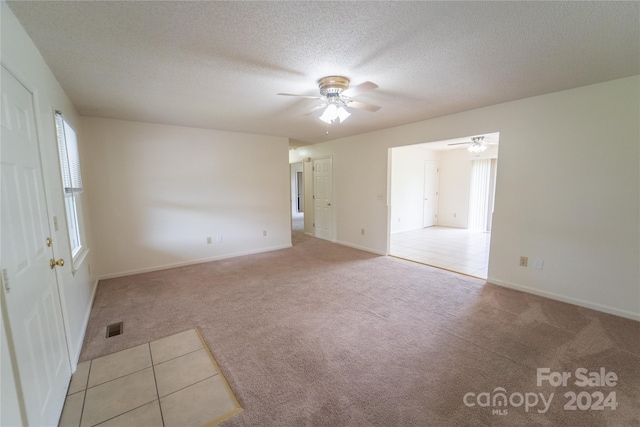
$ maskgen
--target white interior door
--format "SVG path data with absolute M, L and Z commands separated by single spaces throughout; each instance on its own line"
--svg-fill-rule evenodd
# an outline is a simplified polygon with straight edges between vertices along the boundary
M 46 239 L 50 236 L 32 94 L 3 66 L 1 92 L 1 222 L 1 261 L 4 308 L 7 314 L 10 344 L 16 356 L 18 382 L 21 388 L 28 424 L 34 426 L 57 425 L 71 375 L 71 368 L 67 347 L 55 271 L 49 267 L 54 254 Z M 3 359 L 2 364 L 10 362 Z
M 313 160 L 313 165 L 314 187 L 314 234 L 316 237 L 328 240 L 333 240 L 333 217 L 332 194 L 332 162 L 331 158 Z
M 437 224 L 438 189 L 439 181 L 439 162 L 433 161 L 425 161 L 424 186 L 423 219 L 423 227 L 429 227 Z

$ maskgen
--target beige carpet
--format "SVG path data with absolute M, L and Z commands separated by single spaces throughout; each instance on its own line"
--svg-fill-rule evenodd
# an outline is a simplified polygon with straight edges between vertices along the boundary
M 226 426 L 466 426 L 490 425 L 597 426 L 640 426 L 640 323 L 491 285 L 477 279 L 394 258 L 378 256 L 294 233 L 294 248 L 100 282 L 80 360 L 86 360 L 198 326 L 245 411 L 220 424 Z M 578 387 L 574 371 L 580 368 L 599 372 L 601 367 L 618 375 L 615 386 Z M 571 374 L 566 386 L 536 385 L 537 367 Z M 105 339 L 105 325 L 123 320 L 125 334 Z M 605 397 L 615 394 L 617 409 L 594 410 L 600 394 Z M 505 407 L 491 402 L 499 387 L 510 400 Z M 581 398 L 572 411 L 570 391 Z M 548 400 L 555 393 L 545 413 L 542 399 Z M 522 399 L 530 400 L 528 409 Z

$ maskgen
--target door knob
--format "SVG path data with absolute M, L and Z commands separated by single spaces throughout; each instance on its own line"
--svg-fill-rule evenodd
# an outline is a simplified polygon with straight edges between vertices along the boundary
M 57 260 L 51 259 L 50 261 L 50 265 L 51 269 L 53 269 L 57 266 L 61 266 L 60 267 L 64 266 L 64 260 L 62 259 Z
M 329 202 L 327 202 L 327 206 L 331 206 L 331 203 Z

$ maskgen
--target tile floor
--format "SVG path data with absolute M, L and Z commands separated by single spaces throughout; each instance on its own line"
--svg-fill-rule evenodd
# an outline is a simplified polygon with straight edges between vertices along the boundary
M 72 377 L 59 426 L 98 426 L 102 427 L 113 426 L 191 426 L 214 425 L 242 410 L 214 360 L 206 347 L 197 330 L 193 329 L 168 337 L 79 364 L 77 370 Z
M 473 231 L 462 229 L 435 226 L 418 230 L 392 234 L 390 245 L 390 254 L 402 258 L 486 279 L 488 267 L 490 239 L 490 232 Z
M 304 213 L 300 212 L 301 213 L 293 213 L 292 216 L 292 230 L 295 231 L 304 231 Z

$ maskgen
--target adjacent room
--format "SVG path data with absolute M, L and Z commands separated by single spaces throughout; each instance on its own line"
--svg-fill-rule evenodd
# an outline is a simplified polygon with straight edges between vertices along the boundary
M 1 247 L 0 252 L 0 426 L 471 426 L 484 425 L 625 426 L 640 424 L 640 84 L 640 2 L 454 2 L 24 1 L 0 0 Z
M 391 149 L 391 194 L 390 255 L 486 279 L 489 262 L 490 236 L 494 206 L 499 133 L 441 141 Z

